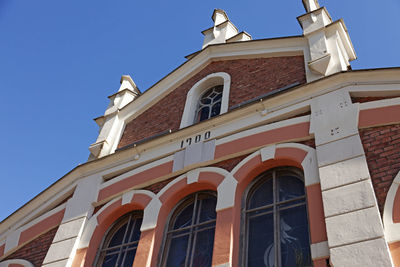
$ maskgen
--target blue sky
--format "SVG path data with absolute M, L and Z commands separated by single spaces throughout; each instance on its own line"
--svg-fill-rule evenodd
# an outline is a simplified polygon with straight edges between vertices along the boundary
M 184 56 L 200 49 L 203 41 L 202 30 L 212 26 L 211 15 L 214 8 L 224 9 L 234 24 L 241 30 L 245 30 L 256 39 L 296 35 L 301 35 L 301 28 L 295 18 L 305 12 L 300 0 L 276 1 L 269 0 L 227 1 L 206 0 L 200 1 L 130 1 L 126 0 L 112 1 L 61 1 L 47 0 L 25 1 L 0 0 L 0 81 L 2 121 L 0 125 L 0 138 L 3 148 L 0 157 L 0 179 L 2 187 L 0 198 L 0 221 L 6 217 L 80 163 L 84 163 L 89 155 L 88 146 L 96 140 L 98 128 L 92 119 L 103 114 L 108 103 L 107 96 L 118 91 L 120 75 L 130 74 L 142 92 L 185 61 Z M 319 3 L 326 7 L 334 20 L 343 18 L 346 24 L 358 57 L 352 64 L 353 69 L 357 69 L 400 66 L 400 54 L 398 50 L 400 42 L 400 0 L 365 0 L 361 1 L 337 0 L 326 0 Z

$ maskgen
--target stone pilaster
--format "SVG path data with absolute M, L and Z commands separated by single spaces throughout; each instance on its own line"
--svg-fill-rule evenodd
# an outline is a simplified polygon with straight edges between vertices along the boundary
M 331 261 L 334 266 L 392 266 L 391 260 L 387 244 L 384 238 L 384 231 L 371 181 L 365 156 L 358 130 L 358 119 L 359 109 L 358 104 L 352 104 L 348 93 L 343 90 L 334 92 L 315 98 L 312 103 L 312 110 L 310 131 L 315 135 L 317 155 L 328 240 Z
M 98 187 L 102 178 L 98 176 L 94 176 L 90 177 L 87 177 L 83 179 L 78 183 L 73 196 L 67 203 L 66 210 L 62 222 L 59 227 L 45 258 L 42 267 L 71 266 L 74 257 L 79 243 L 82 232 L 88 218 L 92 214 L 93 210 L 92 203 L 95 199 L 97 195 Z

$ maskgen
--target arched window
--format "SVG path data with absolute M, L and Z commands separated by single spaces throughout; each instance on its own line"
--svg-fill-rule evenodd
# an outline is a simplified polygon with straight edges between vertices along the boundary
M 277 168 L 272 170 L 265 172 L 255 179 L 249 187 L 243 212 L 245 232 L 243 247 L 243 266 L 287 267 L 298 266 L 312 266 L 310 250 L 309 231 L 305 191 L 303 175 L 299 170 L 292 168 Z
M 126 267 L 132 267 L 138 244 L 140 237 L 140 228 L 142 223 L 143 215 L 141 212 L 132 212 L 125 215 L 116 221 L 109 229 L 103 240 L 102 244 L 97 256 L 96 265 L 98 267 L 113 267 L 117 266 Z
M 217 199 L 215 193 L 211 192 L 198 192 L 184 199 L 176 208 L 171 217 L 166 234 L 163 257 L 162 266 L 169 267 L 204 267 L 211 266 L 214 238 L 216 218 L 216 205 Z
M 222 85 L 217 85 L 207 90 L 200 98 L 198 102 L 198 106 L 196 112 L 196 117 L 194 123 L 206 120 L 215 116 L 219 115 L 221 110 L 221 106 L 223 87 Z
M 184 128 L 193 124 L 227 112 L 229 104 L 229 97 L 231 78 L 228 73 L 220 72 L 216 72 L 208 75 L 196 83 L 192 87 L 187 93 L 185 105 L 181 121 L 180 128 Z

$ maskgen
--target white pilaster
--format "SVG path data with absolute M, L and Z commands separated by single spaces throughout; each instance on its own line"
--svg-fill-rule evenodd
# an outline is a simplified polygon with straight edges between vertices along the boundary
M 87 222 L 88 217 L 93 213 L 93 208 L 92 204 L 97 196 L 98 189 L 102 178 L 94 174 L 94 176 L 84 178 L 78 183 L 73 196 L 67 203 L 65 213 L 62 222 L 59 227 L 45 258 L 42 266 L 46 267 L 55 266 L 71 266 L 74 257 L 79 244 L 83 229 Z
M 324 95 L 314 99 L 311 106 L 310 132 L 315 135 L 318 164 L 328 239 L 331 261 L 334 266 L 391 266 L 390 254 L 384 238 L 384 231 L 369 173 L 367 164 L 358 130 L 358 104 L 352 104 L 348 93 L 343 90 Z M 349 256 L 353 259 L 351 265 L 347 265 L 348 261 Z M 371 241 L 374 245 L 374 250 L 371 254 Z M 366 258 L 367 260 L 354 260 L 354 258 Z

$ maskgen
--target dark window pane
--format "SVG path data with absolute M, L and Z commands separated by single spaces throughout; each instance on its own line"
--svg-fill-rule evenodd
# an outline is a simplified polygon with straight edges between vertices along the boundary
M 287 200 L 301 196 L 305 195 L 304 187 L 304 183 L 293 175 L 289 173 L 287 173 L 282 176 L 279 176 L 278 180 L 279 196 L 279 201 Z
M 208 119 L 209 117 L 209 107 L 203 107 L 199 112 L 199 121 L 203 121 Z
M 221 85 L 219 85 L 215 87 L 215 91 L 221 93 L 223 92 L 223 86 Z
M 112 247 L 114 246 L 121 245 L 123 242 L 123 240 L 125 232 L 127 225 L 127 223 L 124 224 L 124 225 L 117 230 L 111 239 L 111 241 L 109 243 L 108 247 Z
M 129 242 L 138 241 L 139 241 L 140 237 L 140 229 L 142 222 L 142 218 L 139 218 L 135 220 L 135 224 L 133 226 L 133 233 L 130 235 L 131 237 L 129 241 Z
M 204 199 L 201 200 L 201 205 L 200 218 L 199 222 L 203 222 L 216 219 L 216 209 L 215 211 L 216 205 L 216 198 L 212 197 Z
M 248 248 L 248 266 L 255 267 L 263 266 L 267 266 L 271 267 L 274 266 L 275 257 L 274 252 L 274 233 L 273 214 L 267 214 L 269 215 L 260 216 L 249 220 L 248 227 L 248 237 L 249 241 Z
M 112 255 L 106 256 L 103 262 L 102 267 L 115 267 L 116 265 L 117 260 L 118 258 L 118 254 L 116 254 Z
M 135 253 L 140 237 L 140 229 L 142 221 L 142 214 L 135 212 L 131 212 L 120 218 L 108 232 L 103 242 L 104 242 L 103 246 L 99 252 L 99 255 L 95 266 L 113 267 L 118 266 L 122 267 L 127 266 L 131 267 L 134 259 Z M 134 242 L 133 244 L 128 245 L 126 244 Z
M 306 206 L 304 205 L 286 210 L 280 212 L 280 229 L 281 257 L 282 267 L 288 267 L 297 266 L 301 267 L 306 266 L 311 266 L 310 248 Z
M 210 95 L 214 92 L 212 87 L 211 89 L 210 89 L 204 93 L 201 97 L 201 98 L 205 98 L 210 97 Z
M 194 204 L 192 203 L 186 207 L 176 216 L 175 221 L 173 228 L 173 229 L 177 229 L 186 227 L 191 225 L 192 224 L 192 220 Z
M 188 236 L 183 236 L 185 237 L 173 238 L 171 241 L 169 247 L 168 260 L 166 266 L 169 267 L 185 267 L 186 252 L 188 245 Z
M 216 102 L 222 98 L 222 94 L 220 93 L 213 99 L 214 101 L 215 102 Z
M 211 103 L 211 99 L 209 98 L 204 98 L 200 100 L 201 104 L 210 104 Z
M 250 197 L 248 205 L 248 209 L 251 209 L 268 205 L 273 203 L 273 179 L 271 178 L 272 179 L 268 179 L 263 183 L 256 189 L 254 191 Z
M 125 257 L 124 261 L 122 265 L 124 267 L 132 267 L 136 251 L 136 249 L 131 250 L 125 252 Z
M 218 102 L 216 103 L 212 106 L 211 117 L 214 117 L 220 114 L 221 104 L 221 102 Z
M 212 254 L 214 239 L 214 233 L 215 229 L 213 228 L 214 229 L 209 229 L 204 231 L 198 232 L 196 238 L 196 242 L 194 245 L 195 248 L 193 257 L 192 264 L 191 266 L 196 267 L 206 267 L 211 266 L 212 260 Z

